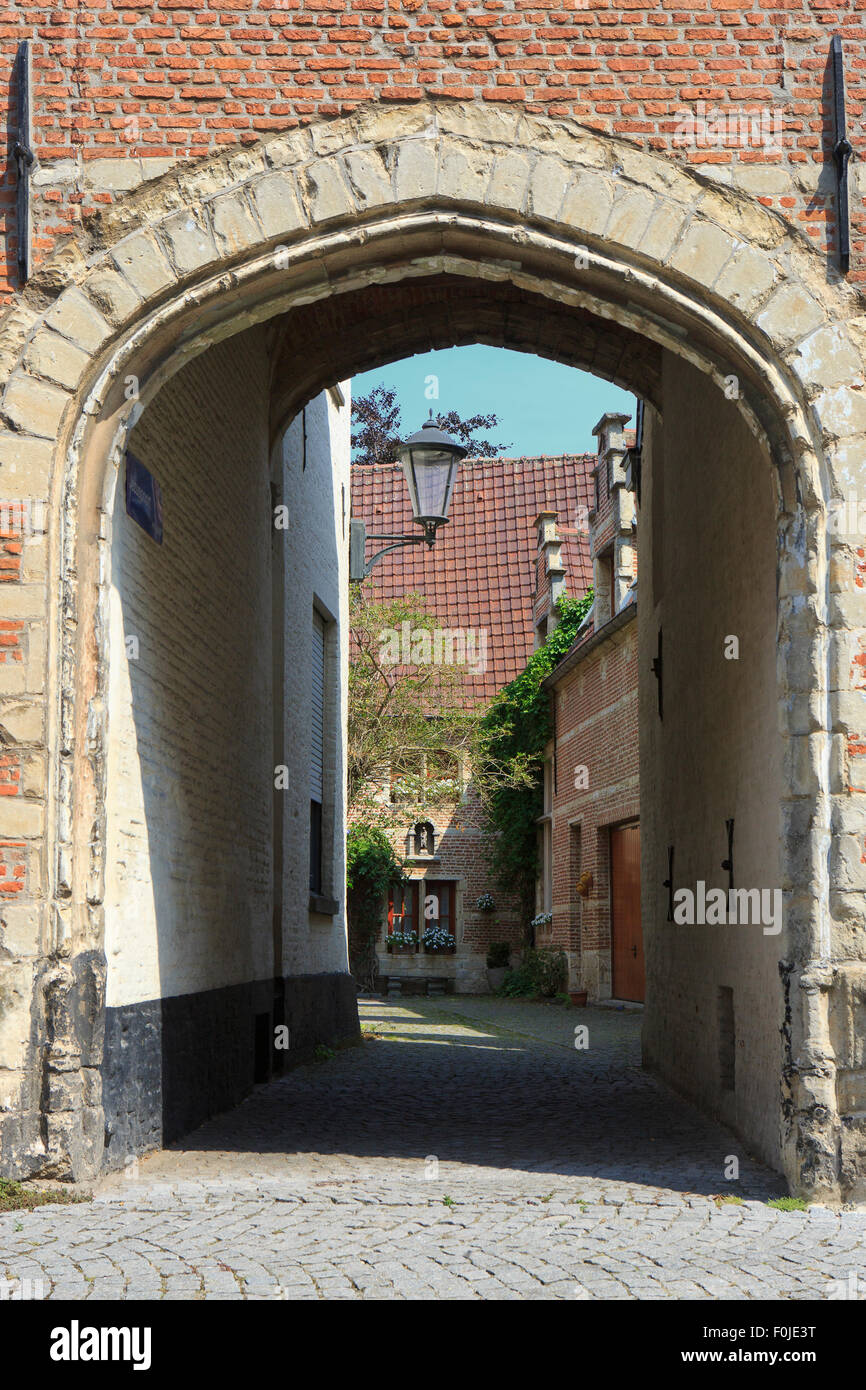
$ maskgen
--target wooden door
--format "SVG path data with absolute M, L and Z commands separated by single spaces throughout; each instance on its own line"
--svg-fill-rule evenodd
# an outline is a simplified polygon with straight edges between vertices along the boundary
M 645 971 L 641 921 L 640 868 L 640 842 L 639 825 L 615 828 L 610 833 L 611 883 L 612 990 L 615 998 L 632 1001 L 643 1002 L 645 995 Z

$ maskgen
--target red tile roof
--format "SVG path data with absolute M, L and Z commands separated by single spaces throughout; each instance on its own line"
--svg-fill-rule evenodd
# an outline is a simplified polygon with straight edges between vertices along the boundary
M 428 609 L 449 628 L 486 629 L 486 670 L 467 676 L 466 692 L 474 699 L 486 700 L 521 671 L 534 648 L 532 604 L 535 581 L 536 540 L 535 517 L 543 510 L 556 512 L 559 532 L 583 526 L 591 500 L 591 470 L 597 462 L 594 454 L 524 458 L 466 459 L 461 463 L 451 505 L 449 523 L 440 530 L 434 547 L 405 547 L 380 559 L 365 586 L 372 597 L 388 600 L 413 592 L 424 594 Z M 352 515 L 365 521 L 369 532 L 414 533 L 406 485 L 399 465 L 352 465 Z M 592 576 L 587 536 L 564 533 L 562 551 L 567 593 L 578 598 L 591 586 Z M 368 540 L 367 557 L 375 553 L 375 543 Z

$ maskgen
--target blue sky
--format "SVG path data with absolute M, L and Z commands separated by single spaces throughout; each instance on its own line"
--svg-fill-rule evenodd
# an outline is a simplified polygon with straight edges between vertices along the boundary
M 353 395 L 362 395 L 378 384 L 396 387 L 402 411 L 402 427 L 407 435 L 420 427 L 432 406 L 433 412 L 456 409 L 464 418 L 478 413 L 496 413 L 501 425 L 483 433 L 494 442 L 508 442 L 508 455 L 556 454 L 595 451 L 595 441 L 590 431 L 607 409 L 635 415 L 635 396 L 595 376 L 528 354 L 479 345 L 427 352 L 356 376 L 352 383 Z M 425 396 L 427 376 L 438 376 L 439 400 Z

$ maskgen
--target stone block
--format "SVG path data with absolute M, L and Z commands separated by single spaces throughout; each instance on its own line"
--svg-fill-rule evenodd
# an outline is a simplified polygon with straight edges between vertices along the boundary
M 657 202 L 653 213 L 638 248 L 641 254 L 662 263 L 670 253 L 684 225 L 687 214 L 673 202 Z
M 0 618 L 11 620 L 44 619 L 47 594 L 45 585 L 2 584 L 0 588 Z
M 395 199 L 400 203 L 432 197 L 436 189 L 437 162 L 435 145 L 431 141 L 417 138 L 403 140 L 397 148 L 394 166 L 394 179 Z
M 34 838 L 42 835 L 44 827 L 44 807 L 41 802 L 19 795 L 3 798 L 1 823 L 3 836 L 10 838 Z M 2 724 L 2 715 L 0 715 L 0 724 Z
M 799 342 L 796 349 L 788 359 L 792 369 L 807 388 L 826 388 L 844 385 L 862 387 L 864 381 L 862 360 L 844 327 L 837 325 L 826 325 Z
M 496 157 L 487 194 L 488 204 L 494 207 L 515 208 L 523 208 L 529 183 L 531 164 L 528 156 L 523 150 L 510 150 L 501 153 Z
M 94 270 L 88 277 L 86 283 L 87 294 L 99 310 L 111 323 L 118 325 L 129 319 L 137 310 L 142 301 L 140 296 L 125 277 L 108 264 Z
M 749 316 L 771 291 L 776 280 L 777 272 L 772 260 L 764 251 L 745 245 L 737 250 L 722 271 L 714 287 L 715 293 L 744 315 Z
M 88 367 L 90 360 L 90 355 L 65 338 L 46 329 L 38 332 L 29 344 L 24 360 L 25 364 L 33 373 L 69 390 L 74 390 Z
M 355 210 L 349 191 L 334 164 L 329 160 L 324 159 L 306 166 L 298 176 L 305 208 L 311 223 L 319 223 L 351 215 Z
M 847 385 L 826 389 L 814 400 L 811 407 L 814 418 L 823 435 L 838 438 L 850 434 L 866 434 L 866 391 L 851 390 Z
M 233 255 L 258 245 L 262 240 L 262 232 L 255 219 L 245 198 L 239 193 L 227 193 L 213 199 L 209 205 L 212 217 L 214 234 L 218 246 L 223 253 Z
M 5 962 L 0 983 L 0 1072 L 15 1071 L 24 1066 L 30 1034 L 30 1016 L 32 1000 L 33 965 L 27 961 L 13 963 Z
M 606 241 L 635 248 L 641 243 L 655 208 L 655 200 L 647 193 L 635 190 L 628 190 L 616 196 L 604 234 Z
M 756 317 L 755 324 L 775 343 L 788 343 L 797 341 L 804 337 L 825 320 L 825 312 L 822 306 L 798 284 L 788 282 L 777 289 L 765 307 Z
M 20 959 L 29 959 L 40 955 L 45 909 L 43 905 L 5 902 L 0 904 L 0 953 L 4 949 Z
M 306 225 L 297 191 L 295 180 L 290 174 L 275 172 L 254 181 L 251 187 L 251 196 L 257 217 L 267 237 L 271 238 L 289 235 Z
M 66 391 L 18 370 L 10 379 L 3 398 L 3 413 L 11 424 L 26 434 L 53 440 L 58 432 L 63 414 L 72 397 Z
M 139 295 L 145 300 L 163 293 L 176 283 L 176 276 L 156 238 L 151 232 L 138 231 L 123 239 L 112 251 L 112 259 Z
M 493 153 L 486 149 L 480 149 L 454 141 L 444 140 L 440 143 L 437 191 L 440 197 L 463 202 L 484 204 L 493 166 Z
M 388 204 L 392 202 L 391 176 L 378 150 L 370 149 L 360 149 L 347 152 L 343 161 L 349 185 L 356 202 L 361 210 Z
M 714 285 L 726 263 L 736 248 L 735 240 L 720 227 L 709 221 L 696 219 L 688 227 L 681 241 L 669 258 L 668 263 L 672 269 L 707 287 Z
M 52 441 L 10 431 L 0 431 L 0 466 L 3 476 L 2 487 L 3 495 L 8 499 L 30 497 L 43 500 L 47 494 L 54 454 Z
M 196 214 L 191 211 L 181 211 L 166 218 L 160 223 L 159 233 L 174 266 L 180 274 L 190 273 L 214 262 L 218 256 L 216 244 L 210 227 L 200 213 Z
M 101 191 L 118 192 L 128 192 L 138 187 L 145 180 L 140 158 L 131 154 L 124 157 L 85 160 L 83 164 L 83 181 L 88 188 Z
M 96 353 L 112 336 L 112 327 L 86 295 L 79 288 L 70 288 L 60 296 L 46 316 L 45 321 L 46 325 L 70 340 L 87 353 Z
M 560 220 L 570 224 L 576 237 L 583 233 L 596 236 L 602 233 L 609 217 L 613 202 L 614 190 L 612 181 L 593 171 L 581 169 L 572 179 L 567 190 L 560 214 Z
M 529 182 L 528 197 L 525 205 L 527 213 L 550 220 L 556 219 L 572 169 L 555 156 L 545 154 L 538 158 L 533 166 Z
M 41 701 L 0 701 L 0 724 L 9 740 L 15 743 L 27 744 L 40 742 L 42 738 L 44 714 L 44 708 Z

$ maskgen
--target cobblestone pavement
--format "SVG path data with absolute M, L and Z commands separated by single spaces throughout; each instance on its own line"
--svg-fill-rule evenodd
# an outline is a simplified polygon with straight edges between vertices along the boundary
M 92 1203 L 0 1215 L 0 1278 L 41 1280 L 48 1297 L 101 1299 L 376 1298 L 588 1299 L 828 1298 L 835 1280 L 866 1279 L 866 1211 L 781 1211 L 766 1204 L 783 1190 L 778 1179 L 748 1156 L 731 1133 L 709 1121 L 638 1068 L 640 1014 L 476 998 L 361 1003 L 365 1041 L 257 1089 L 240 1107 L 101 1184 Z M 725 1181 L 724 1170 L 731 1154 L 740 1158 L 739 1182 Z M 589 1049 L 574 1047 L 574 1027 L 589 1026 Z

